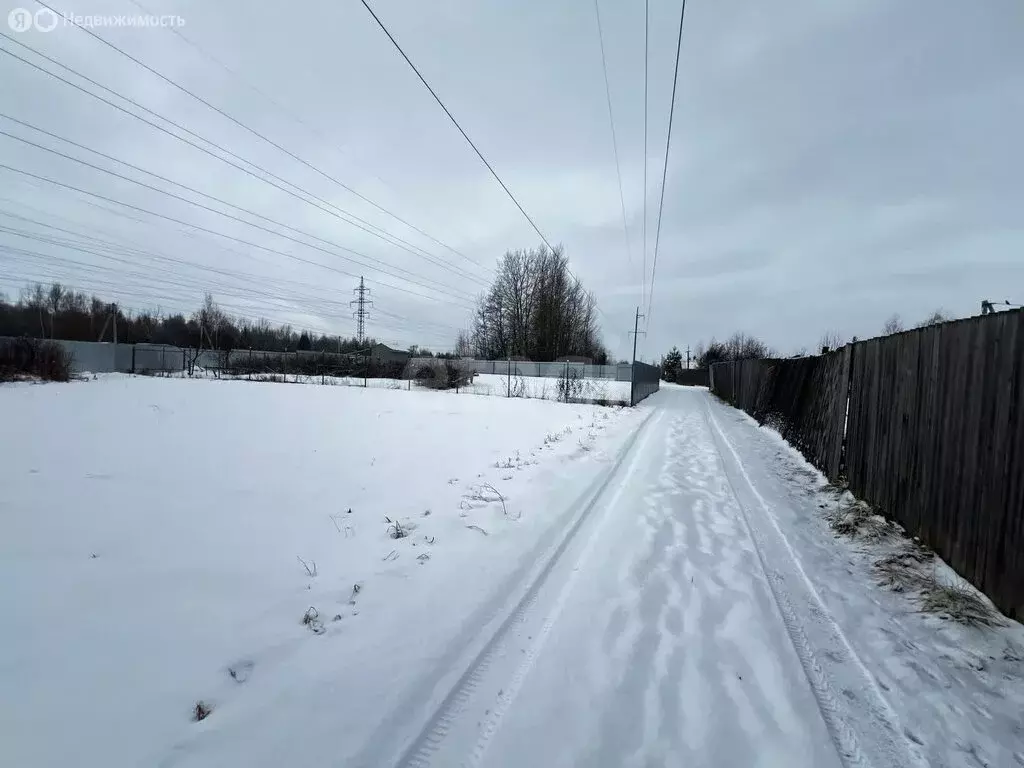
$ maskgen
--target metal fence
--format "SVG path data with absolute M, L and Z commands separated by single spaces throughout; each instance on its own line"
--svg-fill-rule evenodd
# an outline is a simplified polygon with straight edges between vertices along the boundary
M 1007 615 L 1024 620 L 1024 311 L 1012 311 L 951 322 L 856 343 L 824 357 L 717 364 L 712 369 L 712 390 L 765 423 L 773 420 L 803 453 L 832 480 L 847 480 L 850 490 L 935 549 L 956 570 L 981 590 Z
M 635 362 L 632 367 L 632 372 L 630 404 L 635 405 L 659 390 L 661 375 L 661 368 L 640 362 Z
M 459 362 L 469 367 L 474 373 L 531 377 L 557 378 L 565 376 L 568 369 L 570 375 L 584 379 L 625 381 L 631 381 L 631 368 L 630 364 L 597 365 L 575 362 L 538 362 L 518 360 L 482 360 L 463 358 Z M 435 358 L 412 358 L 411 363 L 426 363 Z

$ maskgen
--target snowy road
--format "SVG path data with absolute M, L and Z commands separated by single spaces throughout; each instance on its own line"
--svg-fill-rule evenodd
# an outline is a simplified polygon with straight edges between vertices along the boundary
M 914 765 L 920 761 L 884 698 L 821 603 L 742 468 L 706 391 L 669 389 L 613 477 L 532 584 L 506 623 L 500 627 L 399 763 L 414 765 L 783 765 L 787 766 Z

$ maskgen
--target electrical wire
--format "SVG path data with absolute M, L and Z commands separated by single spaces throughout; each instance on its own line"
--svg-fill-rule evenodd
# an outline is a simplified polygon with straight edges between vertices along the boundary
M 479 281 L 479 278 L 435 257 L 424 250 L 300 187 L 259 165 L 250 161 L 178 123 L 107 87 L 59 61 L 0 31 L 0 36 L 12 42 L 98 88 L 165 122 L 180 131 L 251 167 L 246 167 L 218 154 L 203 146 L 139 115 L 55 73 L 4 48 L 0 48 L 0 52 L 5 54 L 173 138 L 194 148 L 215 159 L 289 195 L 314 208 L 401 249 L 457 274 L 462 278 Z M 269 178 L 262 176 L 250 169 L 255 169 Z
M 286 258 L 341 274 L 357 279 L 360 275 L 306 259 L 292 254 L 239 238 L 189 222 L 108 197 L 11 166 L 0 164 L 0 168 L 99 199 L 204 232 L 244 245 L 282 256 Z M 378 280 L 372 280 L 377 284 L 421 298 L 429 300 L 438 300 L 429 296 L 415 291 Z M 413 280 L 405 282 L 416 284 Z
M 149 171 L 27 123 L 0 112 L 0 117 L 4 118 L 86 151 L 183 189 L 262 220 L 371 261 L 377 261 L 367 255 L 262 215 L 250 210 Z M 107 174 L 198 207 L 307 246 L 330 253 L 323 249 L 244 220 L 147 184 L 1 130 L 0 135 L 7 137 Z M 438 288 L 431 289 L 463 296 L 471 300 L 472 296 L 461 292 L 448 285 L 397 266 L 389 265 L 393 269 L 423 281 L 434 283 Z M 339 254 L 332 254 L 339 258 L 402 279 L 409 278 Z M 425 284 L 409 281 L 426 288 Z
M 628 263 L 631 264 L 631 252 L 625 205 L 622 179 L 614 120 L 607 65 L 599 5 L 599 0 L 594 0 L 594 5 L 601 56 L 611 133 L 620 200 L 625 243 Z
M 67 20 L 99 42 L 120 54 L 168 84 L 202 104 L 206 107 L 300 163 L 321 176 L 407 226 L 425 234 L 386 209 L 270 138 L 200 96 L 171 78 L 165 75 L 88 28 L 79 24 L 67 15 L 62 14 L 42 0 L 34 0 L 40 5 Z M 449 249 L 458 254 L 454 249 Z
M 393 35 L 383 23 L 366 0 L 360 0 L 364 6 L 416 75 L 490 172 L 495 179 L 542 240 L 549 250 L 554 250 L 549 241 L 503 181 L 483 154 L 461 126 L 402 48 Z
M 468 135 L 416 66 L 407 55 L 393 35 L 383 23 L 366 0 L 360 0 L 364 6 L 384 33 L 430 93 L 463 137 L 487 168 L 491 174 L 540 238 L 550 252 L 556 250 L 526 211 L 477 146 Z M 567 267 L 568 272 L 578 286 L 582 286 L 579 278 Z M 595 308 L 602 317 L 606 317 L 600 307 L 595 303 Z
M 644 18 L 645 24 L 644 47 L 644 154 L 643 187 L 644 191 L 642 236 L 643 242 L 643 256 L 641 288 L 641 307 L 645 303 L 646 291 L 647 234 L 648 210 L 647 212 L 648 189 L 648 81 L 649 57 L 649 0 L 645 0 L 645 14 Z
M 0 225 L 0 231 L 17 236 L 90 254 L 118 263 L 134 266 L 143 266 L 137 262 L 119 257 L 129 255 L 184 266 L 232 278 L 236 283 L 227 287 L 190 278 L 177 272 L 149 265 L 148 269 L 169 275 L 178 281 L 188 280 L 205 293 L 212 288 L 219 293 L 233 293 L 239 291 L 278 303 L 277 299 L 282 296 L 292 302 L 313 306 L 320 314 L 329 315 L 325 307 L 333 307 L 347 313 L 349 308 L 347 303 L 295 291 L 289 293 L 281 289 L 281 284 L 295 285 L 305 289 L 322 290 L 322 286 L 274 278 L 275 293 L 237 286 L 237 279 L 263 286 L 266 280 L 239 272 L 211 267 L 111 242 L 16 214 L 0 209 L 1 215 L 54 230 L 86 238 L 89 242 L 70 240 L 18 230 Z M 398 314 L 378 309 L 374 311 L 400 321 L 411 329 L 422 330 L 422 326 L 431 326 L 435 329 L 443 329 L 447 332 L 460 330 L 458 326 L 425 320 L 417 322 Z M 36 256 L 50 260 L 64 262 L 82 267 L 118 271 L 113 269 L 44 254 L 32 253 Z M 149 276 L 136 273 L 125 273 L 129 276 Z M 285 309 L 294 309 L 286 304 Z
M 200 54 L 220 67 L 226 72 L 260 96 L 284 114 L 313 134 L 326 144 L 330 144 L 331 140 L 321 131 L 284 106 L 272 96 L 254 84 L 219 58 L 209 52 L 174 26 L 167 27 L 167 29 Z M 491 269 L 475 259 L 439 240 L 423 230 L 373 202 L 353 190 L 354 194 L 406 226 L 440 246 L 480 267 L 487 269 Z M 144 12 L 154 15 L 148 8 L 136 0 L 127 0 Z M 384 180 L 374 174 L 375 179 L 394 191 Z M 334 147 L 340 153 L 345 152 L 340 147 Z
M 649 325 L 655 282 L 657 262 L 659 250 L 661 225 L 662 219 L 667 172 L 669 158 L 679 67 L 683 26 L 685 14 L 686 0 L 682 0 L 674 70 L 674 74 L 666 143 L 657 225 L 653 264 L 651 278 L 651 288 L 649 296 L 645 323 L 645 327 Z

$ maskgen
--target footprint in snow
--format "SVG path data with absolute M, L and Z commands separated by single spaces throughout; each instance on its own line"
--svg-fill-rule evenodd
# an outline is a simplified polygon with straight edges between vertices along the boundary
M 229 675 L 236 683 L 242 684 L 248 681 L 254 667 L 254 662 L 250 660 L 241 660 L 229 666 L 227 670 Z

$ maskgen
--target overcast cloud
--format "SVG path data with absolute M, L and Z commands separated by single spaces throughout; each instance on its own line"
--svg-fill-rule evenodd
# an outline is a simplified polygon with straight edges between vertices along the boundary
M 536 246 L 538 238 L 357 0 L 282 3 L 139 0 L 150 12 L 183 17 L 182 34 L 243 77 L 232 75 L 167 29 L 100 28 L 98 34 L 454 250 L 440 246 L 244 130 L 73 27 L 4 33 L 430 254 L 432 261 L 398 248 L 203 153 L 5 54 L 0 54 L 0 112 L 323 239 L 310 248 L 0 136 L 0 163 L 253 243 L 244 245 L 0 169 L 0 226 L 44 236 L 83 239 L 24 221 L 30 218 L 138 249 L 121 262 L 0 231 L 0 290 L 14 298 L 27 279 L 59 280 L 136 308 L 192 311 L 208 289 L 231 312 L 348 336 L 355 330 L 348 305 L 357 275 L 366 275 L 376 306 L 368 331 L 392 343 L 449 347 L 504 250 Z M 689 0 L 652 310 L 642 346 L 644 358 L 739 330 L 757 335 L 785 354 L 814 346 L 824 331 L 870 337 L 894 311 L 912 323 L 940 307 L 957 316 L 976 314 L 983 298 L 1024 302 L 1024 45 L 1024 4 L 1017 0 L 951 3 L 922 0 L 784 0 Z M 624 238 L 593 3 L 589 0 L 375 0 L 376 10 L 551 242 L 565 244 L 574 272 L 598 297 L 605 340 L 617 357 L 626 356 L 643 281 L 643 3 L 600 0 L 631 248 Z M 649 291 L 679 6 L 675 1 L 651 0 L 647 287 Z M 252 218 L 0 118 L 1 129 L 247 220 Z M 56 9 L 79 15 L 143 14 L 130 0 L 53 0 Z M 6 38 L 0 47 L 97 91 Z M 0 24 L 16 6 L 39 10 L 31 0 L 0 0 Z

